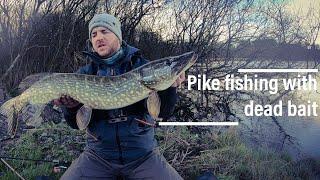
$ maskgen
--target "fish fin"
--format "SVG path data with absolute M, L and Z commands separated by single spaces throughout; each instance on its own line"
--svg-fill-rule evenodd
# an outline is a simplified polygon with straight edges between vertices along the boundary
M 38 74 L 33 74 L 26 77 L 21 81 L 18 87 L 18 91 L 20 94 L 31 86 L 36 82 L 46 77 L 51 74 L 53 73 L 36 73 Z
M 156 91 L 152 91 L 149 95 L 149 96 L 147 100 L 147 107 L 148 111 L 152 118 L 156 120 L 160 120 L 161 121 L 162 119 L 158 117 L 160 113 L 161 101 L 159 96 L 157 92 Z
M 3 104 L 1 105 L 0 109 L 0 113 L 1 115 L 7 117 L 11 115 L 9 114 L 12 114 L 14 110 L 15 109 L 12 109 L 14 105 L 15 101 L 15 98 L 13 98 L 7 101 Z
M 86 129 L 88 125 L 90 122 L 92 114 L 92 108 L 88 106 L 84 105 L 77 111 L 76 118 L 76 122 L 78 126 L 79 129 L 82 130 Z
M 8 125 L 7 130 L 8 134 L 12 137 L 14 137 L 16 133 L 18 126 L 18 115 L 21 108 L 20 106 L 16 106 L 19 104 L 16 104 L 17 98 L 18 97 L 14 98 L 13 98 L 5 102 L 0 108 L 0 114 L 5 117 L 6 117 L 7 127 Z
M 8 134 L 12 137 L 10 138 L 14 138 L 17 132 L 19 125 L 18 116 L 18 112 L 14 110 L 12 116 L 12 118 L 8 118 L 7 122 L 8 124 Z

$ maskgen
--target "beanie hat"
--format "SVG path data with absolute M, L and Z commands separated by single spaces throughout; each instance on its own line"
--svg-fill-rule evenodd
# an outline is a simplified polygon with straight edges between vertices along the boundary
M 89 37 L 91 41 L 91 33 L 93 29 L 93 28 L 101 26 L 102 27 L 108 28 L 111 31 L 117 36 L 120 42 L 121 45 L 122 41 L 121 25 L 120 21 L 117 18 L 109 14 L 104 13 L 102 14 L 97 14 L 93 17 L 89 23 Z

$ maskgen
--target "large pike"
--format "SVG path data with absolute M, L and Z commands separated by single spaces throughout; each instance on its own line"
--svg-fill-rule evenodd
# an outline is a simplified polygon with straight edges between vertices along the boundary
M 15 135 L 18 123 L 17 120 L 18 115 L 22 108 L 28 104 L 39 104 L 43 105 L 53 100 L 58 98 L 62 95 L 67 95 L 80 102 L 83 103 L 85 108 L 81 108 L 77 115 L 77 118 L 81 118 L 81 114 L 92 116 L 88 109 L 115 109 L 124 107 L 135 103 L 147 97 L 154 92 L 164 90 L 171 86 L 179 75 L 193 65 L 197 59 L 197 55 L 193 52 L 189 52 L 178 56 L 170 57 L 152 61 L 131 71 L 121 75 L 104 77 L 100 76 L 69 73 L 54 73 L 48 74 L 32 85 L 20 95 L 4 103 L 0 108 L 0 113 L 7 117 L 8 127 L 8 133 L 13 136 Z M 157 98 L 151 98 L 148 102 L 148 107 L 151 112 L 153 108 L 152 103 L 157 102 Z M 154 116 L 157 116 L 158 112 L 156 112 Z

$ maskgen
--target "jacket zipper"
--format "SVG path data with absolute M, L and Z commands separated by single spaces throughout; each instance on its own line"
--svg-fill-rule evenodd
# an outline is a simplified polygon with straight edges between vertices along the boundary
M 116 141 L 118 146 L 119 154 L 119 159 L 121 163 L 121 164 L 125 164 L 124 163 L 122 152 L 122 149 L 120 143 L 119 131 L 118 122 L 116 125 Z

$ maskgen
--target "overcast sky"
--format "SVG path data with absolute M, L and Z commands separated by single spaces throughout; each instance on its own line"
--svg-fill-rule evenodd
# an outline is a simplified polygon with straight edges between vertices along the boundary
M 289 10 L 296 14 L 297 13 L 301 13 L 302 16 L 306 16 L 310 8 L 314 8 L 312 9 L 317 13 L 319 18 L 320 18 L 320 0 L 289 0 Z M 319 33 L 317 40 L 316 39 L 316 44 L 320 44 L 320 35 Z M 320 19 L 318 19 L 318 23 L 320 20 Z

